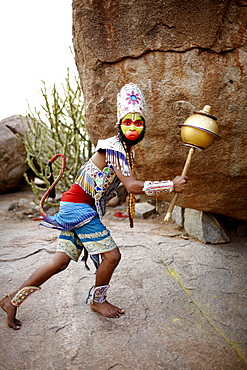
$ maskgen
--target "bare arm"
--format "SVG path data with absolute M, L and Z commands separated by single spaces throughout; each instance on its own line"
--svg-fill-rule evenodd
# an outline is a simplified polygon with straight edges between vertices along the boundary
M 124 176 L 121 171 L 121 170 L 114 167 L 115 172 L 120 181 L 122 182 L 126 189 L 129 193 L 140 194 L 144 194 L 144 192 L 142 190 L 144 186 L 144 182 L 139 180 L 136 180 L 133 175 L 130 169 L 130 176 Z

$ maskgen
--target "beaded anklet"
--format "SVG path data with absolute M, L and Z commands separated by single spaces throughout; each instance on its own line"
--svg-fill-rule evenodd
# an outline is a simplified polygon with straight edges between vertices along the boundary
M 103 285 L 105 286 L 92 287 L 89 291 L 88 296 L 86 300 L 86 302 L 87 304 L 89 300 L 91 297 L 93 301 L 97 303 L 104 303 L 106 300 L 107 294 L 106 294 L 109 287 L 109 285 Z
M 12 305 L 18 307 L 22 304 L 24 300 L 30 296 L 30 295 L 36 291 L 41 289 L 40 287 L 30 286 L 26 286 L 28 287 L 24 287 L 18 291 L 15 295 L 11 300 Z

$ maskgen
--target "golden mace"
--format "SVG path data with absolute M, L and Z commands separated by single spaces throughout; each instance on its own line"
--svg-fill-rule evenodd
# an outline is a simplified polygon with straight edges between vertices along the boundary
M 216 122 L 217 118 L 210 114 L 211 108 L 209 105 L 205 105 L 202 111 L 197 111 L 186 120 L 181 126 L 181 137 L 183 144 L 191 147 L 188 154 L 181 176 L 186 176 L 192 160 L 192 158 L 196 148 L 203 150 L 208 148 L 214 142 L 216 138 L 221 138 L 218 134 L 218 126 Z M 180 193 L 176 193 L 173 197 L 168 209 L 167 213 L 163 221 L 169 221 L 171 217 L 172 212 Z

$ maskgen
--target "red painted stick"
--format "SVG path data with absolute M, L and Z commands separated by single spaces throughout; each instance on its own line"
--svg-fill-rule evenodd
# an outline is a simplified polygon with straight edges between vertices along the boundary
M 62 166 L 59 174 L 52 184 L 45 193 L 41 199 L 40 204 L 40 213 L 43 218 L 46 216 L 45 212 L 43 208 L 43 205 L 45 200 L 49 195 L 56 185 L 59 182 L 63 175 L 66 167 L 66 157 L 62 154 L 56 154 L 49 162 L 49 163 L 53 163 L 58 157 L 61 157 L 62 159 Z

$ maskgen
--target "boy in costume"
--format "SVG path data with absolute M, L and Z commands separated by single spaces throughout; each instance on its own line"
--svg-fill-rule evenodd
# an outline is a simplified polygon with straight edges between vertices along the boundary
M 94 154 L 91 159 L 81 167 L 75 182 L 69 190 L 62 195 L 59 212 L 53 216 L 46 215 L 43 225 L 61 230 L 57 250 L 52 259 L 40 267 L 14 292 L 3 297 L 0 301 L 1 308 L 7 313 L 7 320 L 8 326 L 16 330 L 20 329 L 21 323 L 16 317 L 17 308 L 30 294 L 40 289 L 41 285 L 51 277 L 67 268 L 71 260 L 77 261 L 83 249 L 90 255 L 97 269 L 95 283 L 91 293 L 91 299 L 90 303 L 91 309 L 107 317 L 116 318 L 124 314 L 123 310 L 113 305 L 106 300 L 106 295 L 111 277 L 121 258 L 121 254 L 110 233 L 102 223 L 100 219 L 104 214 L 107 201 L 115 196 L 118 185 L 122 182 L 129 194 L 129 202 L 128 200 L 130 226 L 133 227 L 135 194 L 145 194 L 150 196 L 169 191 L 180 192 L 184 190 L 188 177 L 177 176 L 171 181 L 140 181 L 135 179 L 133 175 L 133 156 L 132 147 L 143 139 L 145 131 L 145 105 L 141 90 L 132 82 L 123 87 L 117 97 L 117 109 L 118 119 L 117 123 L 118 135 L 105 140 L 99 140 Z M 101 256 L 101 263 L 98 257 Z

